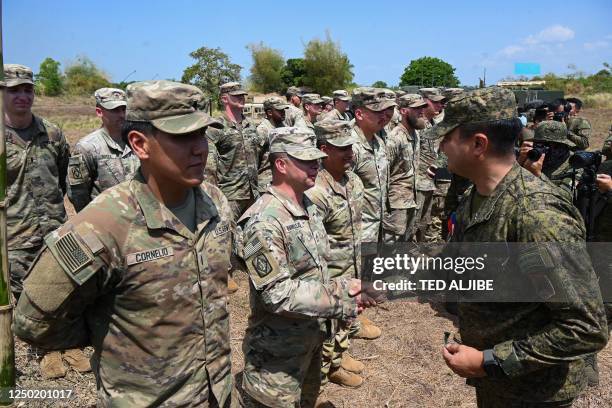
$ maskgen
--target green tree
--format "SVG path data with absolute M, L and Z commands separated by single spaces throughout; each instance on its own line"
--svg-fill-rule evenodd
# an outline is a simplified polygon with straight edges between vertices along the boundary
M 219 47 L 215 48 L 201 47 L 189 54 L 192 58 L 196 60 L 196 63 L 186 68 L 183 73 L 181 81 L 187 83 L 194 85 L 201 89 L 211 100 L 219 102 L 219 86 L 224 83 L 232 81 L 239 81 L 241 66 L 231 62 L 229 56 L 222 51 Z
M 388 84 L 385 81 L 379 80 L 372 84 L 372 87 L 379 88 L 388 88 Z
M 439 86 L 450 87 L 458 87 L 460 83 L 455 74 L 455 68 L 448 63 L 440 59 L 432 57 L 422 57 L 411 61 L 400 78 L 400 86 L 406 86 L 413 85 L 427 87 L 435 87 Z
M 264 45 L 262 41 L 258 44 L 251 44 L 246 47 L 251 51 L 253 64 L 250 70 L 251 74 L 250 79 L 253 88 L 257 91 L 266 93 L 271 92 L 282 92 L 285 86 L 282 77 L 282 70 L 285 64 L 285 61 L 280 51 L 271 48 Z
M 353 77 L 352 66 L 347 55 L 342 52 L 339 43 L 333 41 L 328 31 L 325 40 L 313 39 L 306 45 L 304 53 L 304 66 L 305 70 L 304 81 L 304 85 L 308 86 L 314 89 L 322 95 L 329 94 L 335 89 L 344 88 L 351 83 Z
M 305 73 L 304 60 L 303 58 L 295 58 L 286 60 L 286 65 L 282 68 L 281 73 L 281 77 L 285 86 L 285 87 L 296 86 L 303 86 Z
M 91 95 L 98 89 L 104 87 L 109 87 L 111 84 L 107 77 L 107 75 L 94 64 L 92 60 L 85 56 L 79 56 L 76 60 L 67 67 L 65 71 L 65 88 L 68 93 L 72 95 Z
M 60 63 L 48 57 L 40 64 L 39 72 L 36 76 L 36 90 L 43 95 L 48 96 L 57 96 L 61 94 L 63 90 L 63 82 L 59 67 Z

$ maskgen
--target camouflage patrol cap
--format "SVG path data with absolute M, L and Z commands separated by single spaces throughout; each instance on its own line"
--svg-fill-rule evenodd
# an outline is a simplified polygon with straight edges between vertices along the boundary
M 324 103 L 324 101 L 320 96 L 319 94 L 313 93 L 302 94 L 302 105 L 309 104 L 320 104 Z
M 115 88 L 101 88 L 95 91 L 94 95 L 97 104 L 101 106 L 105 109 L 111 110 L 121 106 L 126 106 L 127 104 L 126 94 L 123 90 Z
M 337 147 L 342 147 L 354 144 L 354 140 L 351 134 L 351 126 L 348 121 L 340 120 L 326 120 L 315 123 L 314 130 L 317 137 L 317 141 L 320 143 L 327 143 Z
M 334 90 L 332 94 L 334 99 L 338 99 L 343 101 L 347 101 L 347 102 L 351 100 L 351 98 L 346 90 Z
M 401 108 L 416 108 L 423 107 L 427 105 L 427 103 L 421 95 L 417 94 L 405 94 L 397 99 L 398 105 Z
M 302 92 L 301 88 L 295 86 L 291 86 L 289 87 L 288 87 L 285 93 L 285 95 L 290 96 L 296 96 L 301 97 L 302 93 Z
M 333 98 L 328 96 L 322 96 L 321 98 L 325 104 L 328 104 L 332 102 L 333 100 Z
M 462 88 L 447 88 L 442 91 L 442 95 L 447 99 L 451 99 L 456 96 L 460 95 L 466 91 Z
M 444 100 L 446 98 L 439 92 L 441 91 L 437 88 L 422 88 L 418 90 L 420 91 L 419 92 L 423 97 L 432 101 L 437 102 Z
M 397 105 L 395 101 L 387 99 L 383 90 L 379 88 L 367 87 L 362 87 L 354 89 L 352 97 L 352 103 L 355 108 L 360 107 L 365 107 L 373 111 L 382 111 Z
M 407 94 L 407 92 L 403 90 L 397 90 L 396 92 L 395 90 L 396 96 L 396 98 L 400 98 L 402 96 Z
M 15 64 L 4 64 L 4 80 L 7 87 L 12 87 L 17 86 L 23 84 L 30 84 L 34 85 L 33 78 L 33 74 L 32 70 L 28 67 L 23 65 Z
M 396 97 L 397 97 L 395 92 L 389 89 L 385 88 L 383 88 L 384 93 L 386 98 L 395 101 Z
M 277 110 L 283 110 L 289 108 L 290 105 L 284 100 L 279 97 L 275 96 L 267 98 L 263 101 L 263 106 L 264 110 L 274 109 Z
M 514 94 L 509 90 L 498 87 L 489 87 L 467 92 L 450 100 L 445 109 L 444 119 L 431 130 L 436 133 L 437 137 L 441 138 L 461 125 L 472 123 L 487 122 L 504 119 L 511 119 L 517 117 L 517 113 L 516 100 Z
M 567 138 L 568 132 L 566 125 L 564 123 L 550 120 L 541 122 L 535 127 L 533 141 L 536 142 L 551 142 L 564 144 L 570 147 L 575 147 L 575 144 Z
M 280 127 L 270 130 L 269 134 L 270 146 L 270 153 L 286 153 L 295 158 L 302 160 L 315 160 L 328 156 L 316 148 L 316 136 L 311 130 L 299 127 Z
M 157 129 L 170 134 L 182 134 L 189 133 L 207 126 L 222 128 L 222 124 L 201 111 L 202 105 L 205 101 L 202 91 L 195 86 L 164 80 L 136 82 L 127 86 L 127 100 L 126 121 L 150 122 Z
M 227 82 L 229 83 L 222 84 L 220 87 L 220 94 L 239 95 L 246 95 L 249 93 L 248 92 L 244 90 L 239 82 Z

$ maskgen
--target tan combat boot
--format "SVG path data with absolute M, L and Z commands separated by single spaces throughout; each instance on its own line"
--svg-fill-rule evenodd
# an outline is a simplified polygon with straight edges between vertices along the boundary
M 91 367 L 89 359 L 85 355 L 82 350 L 78 349 L 72 349 L 64 351 L 63 356 L 64 359 L 72 368 L 80 373 L 85 373 L 91 371 Z
M 365 368 L 364 364 L 350 356 L 348 352 L 344 352 L 342 356 L 341 365 L 342 368 L 350 372 L 358 374 L 362 372 Z
M 372 340 L 381 336 L 382 330 L 378 327 L 370 320 L 366 317 L 361 315 L 358 318 L 361 324 L 360 330 L 355 334 L 354 338 L 361 339 Z
M 363 382 L 363 378 L 356 374 L 350 372 L 346 370 L 339 366 L 338 368 L 330 372 L 328 377 L 330 382 L 340 385 L 352 388 L 357 388 L 361 386 Z
M 46 379 L 53 379 L 65 377 L 67 370 L 62 361 L 61 352 L 57 351 L 53 351 L 44 355 L 40 363 L 40 369 L 42 376 Z
M 235 280 L 230 276 L 228 278 L 228 293 L 231 294 L 236 292 L 237 290 L 238 292 L 239 287 Z

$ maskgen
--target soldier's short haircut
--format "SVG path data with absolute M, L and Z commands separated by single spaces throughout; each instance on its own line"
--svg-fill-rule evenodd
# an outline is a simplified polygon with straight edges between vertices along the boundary
M 136 121 L 131 121 L 127 120 L 122 124 L 121 135 L 122 139 L 124 143 L 129 144 L 128 138 L 128 134 L 132 131 L 136 131 L 146 135 L 153 135 L 157 132 L 155 128 L 150 122 Z
M 471 123 L 460 126 L 460 138 L 468 138 L 477 133 L 482 133 L 486 135 L 492 148 L 491 150 L 494 155 L 503 156 L 513 154 L 519 136 L 523 126 L 519 118 L 514 118 L 510 119 L 504 119 L 488 122 Z
M 577 110 L 581 110 L 583 103 L 579 98 L 571 97 L 570 98 L 566 98 L 566 100 L 567 102 L 575 104 Z
M 275 173 L 276 171 L 275 166 L 275 162 L 277 159 L 287 157 L 287 155 L 288 154 L 280 152 L 282 153 L 270 153 L 269 156 L 269 160 L 270 166 L 272 173 Z

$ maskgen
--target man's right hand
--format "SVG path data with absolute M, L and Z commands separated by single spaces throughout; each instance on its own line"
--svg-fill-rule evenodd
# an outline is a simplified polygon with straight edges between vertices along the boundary
M 519 155 L 517 159 L 518 163 L 523 167 L 528 170 L 537 177 L 541 177 L 543 164 L 545 158 L 545 154 L 542 154 L 538 161 L 534 162 L 528 159 L 527 155 L 529 151 L 533 149 L 533 142 L 529 141 L 526 141 L 521 144 L 519 151 Z
M 378 303 L 382 303 L 384 300 L 384 296 L 378 292 L 373 288 L 372 284 L 367 282 L 363 282 L 359 279 L 351 279 L 349 286 L 349 295 L 356 298 L 357 305 L 359 314 L 360 313 L 367 308 L 376 306 Z

